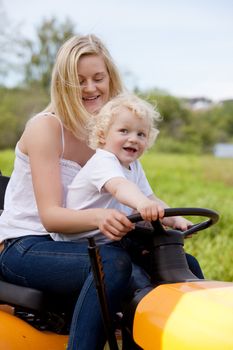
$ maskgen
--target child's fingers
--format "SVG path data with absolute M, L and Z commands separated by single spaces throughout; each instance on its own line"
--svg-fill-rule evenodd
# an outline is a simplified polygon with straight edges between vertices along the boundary
M 144 207 L 140 209 L 140 213 L 143 219 L 143 220 L 150 221 L 154 221 L 158 219 L 159 218 L 163 218 L 164 214 L 164 210 L 162 207 L 155 205 L 157 204 L 152 203 L 151 205 Z

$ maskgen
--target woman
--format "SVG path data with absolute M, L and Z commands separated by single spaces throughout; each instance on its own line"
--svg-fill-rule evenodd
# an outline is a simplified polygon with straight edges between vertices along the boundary
M 1 254 L 1 272 L 5 279 L 10 282 L 39 289 L 49 293 L 55 293 L 64 299 L 75 298 L 76 302 L 71 325 L 68 350 L 102 350 L 105 343 L 105 335 L 98 301 L 92 277 L 86 243 L 58 242 L 53 241 L 49 233 L 58 232 L 65 234 L 82 232 L 98 228 L 106 236 L 114 241 L 118 241 L 134 227 L 124 214 L 116 210 L 99 208 L 76 211 L 65 207 L 67 187 L 81 168 L 94 153 L 86 144 L 87 135 L 86 126 L 91 114 L 95 114 L 110 99 L 124 90 L 117 70 L 107 49 L 95 35 L 73 37 L 64 44 L 58 53 L 52 74 L 51 89 L 51 103 L 44 111 L 31 119 L 27 124 L 22 136 L 16 146 L 16 155 L 14 169 L 6 193 L 4 211 L 0 219 L 0 242 L 4 242 L 4 249 Z M 119 309 L 126 287 L 130 282 L 132 267 L 131 260 L 126 251 L 116 244 L 107 244 L 100 247 L 104 268 L 108 296 L 112 313 Z

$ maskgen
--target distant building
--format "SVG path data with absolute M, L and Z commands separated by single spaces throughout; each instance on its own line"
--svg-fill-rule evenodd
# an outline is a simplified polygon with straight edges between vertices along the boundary
M 192 98 L 186 98 L 182 99 L 187 108 L 194 110 L 205 110 L 213 107 L 215 104 L 212 100 L 204 97 L 196 97 Z
M 233 104 L 233 99 L 226 99 L 222 100 L 219 102 L 221 106 L 222 105 L 228 105 Z
M 214 151 L 213 149 L 214 154 L 216 157 L 225 158 L 233 158 L 233 144 L 221 143 L 219 143 L 214 146 Z

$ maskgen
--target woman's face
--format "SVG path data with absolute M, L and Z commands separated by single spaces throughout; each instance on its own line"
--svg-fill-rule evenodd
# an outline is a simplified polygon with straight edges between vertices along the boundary
M 110 96 L 110 91 L 109 84 L 110 80 L 108 72 L 103 58 L 99 55 L 85 55 L 80 58 L 78 65 L 78 76 L 80 84 L 83 104 L 86 109 L 89 113 L 94 114 L 98 112 L 105 103 L 109 100 Z

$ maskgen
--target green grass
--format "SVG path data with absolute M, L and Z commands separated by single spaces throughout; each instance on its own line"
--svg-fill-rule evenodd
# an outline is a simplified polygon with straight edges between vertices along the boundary
M 14 152 L 11 150 L 5 150 L 0 152 L 0 171 L 1 171 L 3 175 L 8 176 L 12 173 L 13 167 L 14 157 L 15 159 Z
M 159 154 L 151 151 L 144 155 L 142 159 L 142 163 L 150 183 L 156 195 L 165 201 L 172 207 L 202 207 L 216 210 L 220 215 L 220 219 L 217 224 L 195 235 L 190 239 L 185 240 L 185 247 L 186 251 L 196 256 L 200 263 L 207 279 L 212 279 L 228 281 L 233 281 L 233 214 L 232 210 L 233 194 L 233 164 L 232 160 L 226 159 L 217 159 L 211 156 L 195 156 L 191 155 Z M 14 153 L 10 150 L 0 152 L 0 168 L 4 175 L 10 175 L 13 168 Z
M 185 241 L 185 246 L 186 250 L 197 257 L 203 269 L 206 278 L 229 281 L 233 281 L 233 214 L 232 210 L 233 190 L 232 182 L 233 180 L 233 164 L 232 160 L 226 159 L 217 159 L 211 156 L 201 156 L 158 154 L 155 152 L 147 153 L 141 160 L 148 178 L 156 195 L 165 201 L 172 207 L 202 207 L 216 210 L 220 215 L 220 219 L 217 224 Z

